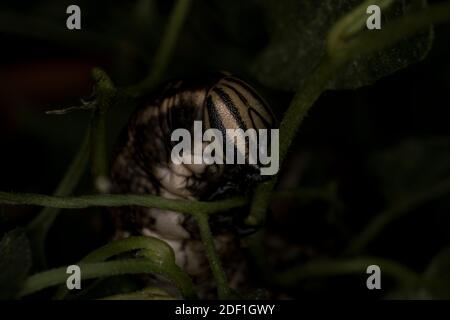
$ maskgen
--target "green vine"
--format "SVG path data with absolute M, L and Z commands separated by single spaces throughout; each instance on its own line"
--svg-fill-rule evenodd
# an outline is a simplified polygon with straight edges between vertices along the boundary
M 230 299 L 234 297 L 234 296 L 228 284 L 227 278 L 221 264 L 220 259 L 215 249 L 214 243 L 214 239 L 211 232 L 208 221 L 208 216 L 202 213 L 196 213 L 194 215 L 197 221 L 199 227 L 201 238 L 204 244 L 206 252 L 207 258 L 208 258 L 213 275 L 216 281 L 218 294 L 219 299 Z
M 339 20 L 329 32 L 327 43 L 328 53 L 315 70 L 298 89 L 280 124 L 280 167 L 285 158 L 297 132 L 308 112 L 318 98 L 326 89 L 328 84 L 347 63 L 358 56 L 367 55 L 392 45 L 399 40 L 412 35 L 421 30 L 429 27 L 434 24 L 438 24 L 450 20 L 450 2 L 436 5 L 422 11 L 397 19 L 381 30 L 376 32 L 361 31 L 361 20 L 365 15 L 365 11 L 361 10 L 362 6 L 358 7 Z M 260 186 L 255 193 L 251 212 L 246 222 L 255 225 L 261 223 L 265 218 L 270 201 L 267 200 L 276 185 L 277 175 L 271 181 Z M 385 0 L 377 0 L 372 2 L 384 5 Z M 356 30 L 360 30 L 359 34 L 355 34 Z
M 116 98 L 117 91 L 108 75 L 100 69 L 96 68 L 92 71 L 92 75 L 95 81 L 95 91 L 96 99 L 94 105 L 94 109 L 92 122 L 91 139 L 91 153 L 92 173 L 94 177 L 94 184 L 96 189 L 101 192 L 108 192 L 108 154 L 106 148 L 106 114 L 109 108 L 113 105 Z
M 82 276 L 84 280 L 127 274 L 158 274 L 166 277 L 178 285 L 184 297 L 188 299 L 197 297 L 194 290 L 190 287 L 184 287 L 183 284 L 189 278 L 180 270 L 175 273 L 171 270 L 166 269 L 166 266 L 154 262 L 149 259 L 126 259 L 122 260 L 94 263 L 80 263 L 78 265 L 82 271 Z M 67 279 L 66 267 L 56 268 L 29 277 L 17 297 L 20 298 L 29 295 L 46 288 L 65 283 Z
M 148 91 L 159 82 L 166 69 L 191 4 L 191 0 L 178 0 L 173 9 L 160 46 L 156 53 L 149 75 L 139 84 L 123 89 L 116 89 L 107 75 L 99 69 L 92 71 L 96 84 L 96 99 L 92 123 L 75 158 L 52 196 L 35 194 L 20 194 L 0 192 L 0 203 L 15 205 L 38 205 L 47 207 L 27 226 L 30 236 L 42 263 L 45 237 L 60 208 L 74 209 L 95 206 L 126 206 L 133 205 L 165 209 L 190 214 L 196 218 L 212 271 L 216 281 L 219 298 L 229 298 L 233 296 L 214 245 L 208 221 L 208 214 L 228 210 L 246 205 L 248 200 L 241 197 L 214 202 L 172 200 L 150 195 L 111 195 L 105 194 L 70 197 L 85 172 L 90 152 L 94 177 L 107 177 L 107 154 L 105 145 L 106 127 L 105 114 L 122 91 L 134 96 Z M 450 2 L 436 5 L 393 21 L 380 31 L 372 32 L 364 31 L 361 25 L 365 12 L 358 7 L 340 20 L 330 31 L 327 41 L 327 53 L 315 70 L 299 87 L 280 124 L 280 164 L 285 159 L 298 130 L 311 108 L 343 66 L 356 57 L 369 54 L 387 47 L 398 41 L 432 25 L 450 20 Z M 167 258 L 171 253 L 165 253 L 166 261 L 157 255 L 164 251 L 154 251 L 159 245 L 150 239 L 134 238 L 111 243 L 88 256 L 79 264 L 83 271 L 83 280 L 128 273 L 155 273 L 165 276 L 176 284 L 187 298 L 195 297 L 190 280 L 173 262 L 173 257 Z M 313 265 L 300 266 L 296 271 L 297 277 L 338 273 L 359 272 L 362 264 L 366 265 L 370 262 L 380 262 L 395 276 L 404 280 L 415 281 L 415 274 L 397 265 L 378 260 L 364 259 L 324 266 Z M 386 211 L 363 232 L 350 251 L 357 251 L 373 238 L 381 228 L 394 218 L 404 213 L 416 205 L 435 197 L 449 192 L 448 184 L 434 193 L 425 195 L 417 200 L 412 200 Z M 258 225 L 264 222 L 277 179 L 275 175 L 271 180 L 258 186 L 254 193 L 247 224 Z M 45 288 L 66 282 L 66 268 L 59 268 L 36 274 L 28 278 L 18 297 L 24 296 Z M 122 252 L 140 249 L 141 258 L 129 260 L 103 261 Z M 383 6 L 389 6 L 392 1 L 370 1 Z M 277 281 L 283 282 L 291 276 L 279 275 Z
M 137 250 L 137 257 L 148 259 L 151 263 L 148 267 L 146 272 L 161 274 L 173 282 L 180 290 L 183 296 L 190 299 L 197 298 L 190 278 L 175 264 L 175 257 L 173 251 L 170 246 L 161 240 L 151 237 L 142 237 L 132 237 L 112 242 L 92 252 L 82 259 L 79 263 L 96 263 L 105 261 L 120 254 Z M 67 287 L 62 286 L 55 295 L 55 299 L 63 299 L 68 293 Z M 108 275 L 114 275 L 114 266 L 112 266 Z M 84 277 L 84 268 L 83 270 L 83 279 Z
M 275 277 L 274 282 L 280 285 L 287 286 L 294 286 L 300 281 L 313 277 L 326 277 L 343 275 L 360 274 L 365 273 L 367 266 L 374 265 L 379 266 L 388 275 L 397 280 L 402 287 L 413 287 L 418 286 L 421 280 L 420 276 L 415 272 L 393 261 L 385 259 L 372 257 L 360 257 L 356 258 L 335 260 L 325 259 L 316 261 L 312 261 L 292 268 L 285 272 L 282 272 Z
M 109 194 L 101 195 L 89 195 L 74 197 L 62 197 L 37 194 L 17 194 L 4 192 L 0 192 L 0 203 L 14 205 L 35 205 L 63 209 L 78 209 L 92 207 L 104 207 L 139 206 L 169 210 L 190 214 L 202 213 L 203 214 L 210 214 L 227 210 L 246 205 L 249 202 L 243 197 L 238 197 L 212 202 L 208 202 L 185 200 L 174 200 L 152 195 L 113 195 Z

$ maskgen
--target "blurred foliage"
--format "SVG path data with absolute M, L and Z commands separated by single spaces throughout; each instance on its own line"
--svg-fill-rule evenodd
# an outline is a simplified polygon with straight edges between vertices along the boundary
M 420 292 L 425 298 L 438 299 L 450 299 L 450 271 L 450 247 L 446 247 L 435 256 L 430 263 L 425 271 L 424 276 L 424 281 L 426 285 L 424 292 Z
M 372 156 L 371 161 L 374 173 L 378 175 L 381 184 L 381 188 L 386 198 L 391 202 L 399 201 L 409 196 L 428 189 L 440 182 L 450 178 L 450 140 L 446 137 L 429 137 L 431 138 L 411 139 L 403 141 L 398 145 L 393 146 L 377 153 Z

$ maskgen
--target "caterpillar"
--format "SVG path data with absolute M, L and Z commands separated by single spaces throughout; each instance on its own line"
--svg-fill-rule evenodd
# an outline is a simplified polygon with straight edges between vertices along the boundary
M 218 164 L 173 164 L 170 156 L 174 143 L 171 139 L 171 134 L 175 129 L 184 128 L 192 132 L 194 121 L 202 121 L 204 129 L 214 128 L 225 134 L 225 129 L 266 129 L 275 128 L 276 120 L 269 106 L 247 83 L 228 73 L 216 72 L 196 78 L 172 81 L 146 99 L 133 114 L 119 140 L 111 164 L 111 180 L 114 193 L 152 194 L 171 199 L 211 200 L 218 199 L 234 194 L 247 192 L 253 184 L 262 180 L 259 170 L 259 165 L 242 164 L 238 165 Z M 213 288 L 207 260 L 195 221 L 190 216 L 166 210 L 133 207 L 112 210 L 117 239 L 133 235 L 144 235 L 156 237 L 165 241 L 173 248 L 177 264 L 192 277 L 201 295 L 208 296 Z M 232 215 L 212 215 L 210 220 L 216 247 L 229 277 L 230 285 L 236 289 L 246 281 L 244 256 L 240 247 L 237 225 L 242 225 L 243 215 L 241 211 Z

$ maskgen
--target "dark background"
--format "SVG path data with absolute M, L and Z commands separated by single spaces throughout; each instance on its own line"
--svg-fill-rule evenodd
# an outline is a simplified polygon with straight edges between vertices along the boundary
M 282 172 L 280 188 L 324 188 L 330 184 L 336 186 L 336 200 L 298 201 L 294 199 L 275 201 L 272 207 L 264 243 L 268 260 L 266 268 L 280 272 L 294 265 L 322 257 L 340 257 L 354 237 L 376 215 L 397 199 L 424 190 L 450 176 L 450 127 L 449 123 L 450 61 L 450 28 L 448 24 L 436 28 L 433 47 L 425 60 L 384 78 L 372 85 L 355 90 L 327 91 L 318 101 L 301 127 Z M 132 84 L 145 76 L 162 34 L 163 27 L 173 3 L 169 1 L 153 1 L 153 9 L 146 17 L 136 1 L 109 2 L 103 1 L 36 1 L 29 3 L 18 1 L 3 1 L 0 5 L 0 190 L 51 194 L 77 149 L 90 118 L 89 113 L 75 112 L 63 116 L 45 115 L 43 111 L 81 104 L 80 98 L 88 98 L 92 90 L 91 69 L 97 65 L 107 71 L 117 85 Z M 236 11 L 238 6 L 227 6 L 219 1 L 196 1 L 181 34 L 173 57 L 164 78 L 180 77 L 212 70 L 228 70 L 253 83 L 270 102 L 280 119 L 294 93 L 267 88 L 258 82 L 241 66 L 253 59 L 266 45 L 268 37 L 258 11 L 248 10 L 247 5 L 242 5 L 242 11 Z M 389 258 L 421 273 L 437 253 L 450 243 L 450 200 L 447 194 L 415 209 L 386 227 L 362 254 Z M 58 218 L 50 233 L 47 243 L 50 267 L 72 263 L 107 241 L 110 227 L 100 209 L 63 212 Z M 383 292 L 369 292 L 365 287 L 365 275 L 299 281 L 286 288 L 269 284 L 262 279 L 259 286 L 271 288 L 286 297 L 335 294 L 352 297 L 383 297 L 395 291 L 393 281 L 383 282 Z M 38 212 L 39 208 L 2 206 L 0 210 L 7 220 L 2 226 L 2 231 L 25 224 Z M 110 149 L 132 110 L 132 106 L 110 112 L 108 137 Z M 67 4 L 80 4 L 82 12 L 82 31 L 68 31 L 65 26 Z M 243 30 L 233 30 L 233 22 L 242 18 L 253 21 L 250 28 Z M 87 175 L 76 193 L 84 194 L 93 192 Z M 41 29 L 27 28 L 30 18 L 50 22 Z

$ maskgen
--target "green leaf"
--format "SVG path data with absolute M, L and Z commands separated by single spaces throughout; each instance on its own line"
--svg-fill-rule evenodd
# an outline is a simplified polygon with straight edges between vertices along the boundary
M 262 83 L 270 87 L 283 90 L 297 90 L 302 81 L 315 69 L 326 51 L 326 39 L 328 32 L 335 22 L 361 2 L 356 0 L 345 0 L 341 1 L 329 0 L 318 1 L 314 0 L 299 1 L 295 0 L 278 1 L 274 0 L 263 0 L 266 16 L 266 24 L 270 34 L 270 43 L 251 66 L 251 72 Z M 374 54 L 370 56 L 360 58 L 350 63 L 330 85 L 330 89 L 352 89 L 371 84 L 381 78 L 421 60 L 427 55 L 432 43 L 432 30 L 430 29 L 400 42 L 393 47 Z M 402 0 L 395 3 L 391 9 L 382 11 L 382 25 L 394 19 L 426 6 L 426 0 Z
M 21 229 L 14 229 L 4 235 L 0 243 L 0 300 L 13 298 L 19 289 L 20 290 L 31 267 L 32 262 L 31 257 L 31 253 L 29 243 L 24 231 Z

